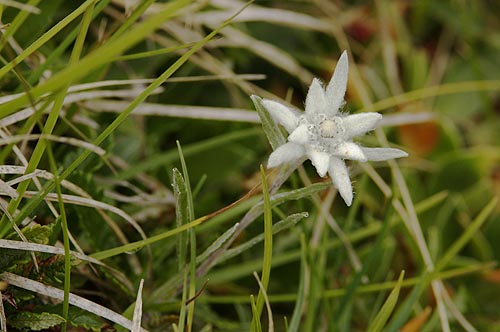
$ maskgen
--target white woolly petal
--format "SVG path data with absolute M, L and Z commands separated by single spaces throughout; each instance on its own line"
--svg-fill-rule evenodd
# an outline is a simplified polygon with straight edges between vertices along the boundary
M 326 111 L 326 105 L 325 92 L 323 88 L 319 79 L 314 78 L 309 88 L 306 99 L 305 106 L 305 110 L 306 114 L 310 115 L 314 114 L 323 113 Z
M 280 146 L 274 151 L 270 154 L 268 162 L 267 167 L 270 168 L 276 167 L 284 163 L 292 162 L 297 160 L 301 158 L 305 155 L 305 150 L 303 146 L 292 142 L 287 143 Z
M 298 121 L 300 114 L 299 112 L 292 110 L 278 102 L 266 99 L 262 99 L 262 103 L 271 115 L 276 122 L 284 127 L 289 133 L 293 131 L 298 125 Z
M 338 189 L 339 193 L 344 200 L 347 206 L 351 206 L 353 198 L 353 192 L 348 170 L 344 161 L 340 159 L 332 157 L 330 159 L 330 163 L 328 171 L 329 174 L 332 179 L 334 186 Z
M 333 75 L 326 89 L 326 98 L 328 113 L 332 115 L 336 114 L 343 103 L 346 90 L 347 86 L 348 74 L 348 58 L 347 53 L 345 50 L 340 57 L 336 67 Z
M 289 135 L 288 140 L 299 144 L 304 144 L 310 141 L 307 125 L 303 124 L 301 125 L 300 125 Z
M 402 150 L 394 148 L 363 148 L 365 147 L 361 148 L 367 159 L 367 160 L 378 161 L 382 161 L 397 158 L 407 157 L 408 153 Z
M 343 159 L 347 159 L 360 161 L 364 162 L 368 160 L 364 153 L 361 147 L 355 143 L 351 142 L 343 142 L 338 145 L 334 151 L 335 156 Z
M 307 151 L 307 155 L 316 169 L 320 177 L 324 177 L 326 175 L 329 165 L 330 156 L 327 153 L 318 151 L 313 149 L 311 149 Z
M 362 113 L 347 116 L 343 118 L 343 122 L 346 133 L 346 139 L 350 139 L 353 137 L 361 135 L 376 128 L 378 122 L 382 119 L 382 115 L 378 113 L 372 112 Z

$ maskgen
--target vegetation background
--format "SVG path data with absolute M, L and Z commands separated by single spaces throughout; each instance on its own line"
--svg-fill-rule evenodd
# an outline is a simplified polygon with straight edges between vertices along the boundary
M 71 1 L 1 0 L 0 135 L 0 206 L 3 214 L 0 223 L 0 318 L 2 330 L 96 331 L 107 330 L 200 331 L 500 331 L 500 271 L 495 264 L 500 255 L 500 146 L 500 4 L 495 1 L 393 1 L 269 0 L 247 4 L 238 0 L 174 1 L 132 0 Z M 287 179 L 289 170 L 260 170 L 271 150 L 266 133 L 273 136 L 265 119 L 264 128 L 249 95 L 275 99 L 302 109 L 305 95 L 313 76 L 328 80 L 342 50 L 349 51 L 350 71 L 345 112 L 379 111 L 385 116 L 381 127 L 360 141 L 367 146 L 392 145 L 410 152 L 410 157 L 394 162 L 350 164 L 356 193 L 353 206 L 347 208 L 327 179 L 319 179 L 308 161 Z

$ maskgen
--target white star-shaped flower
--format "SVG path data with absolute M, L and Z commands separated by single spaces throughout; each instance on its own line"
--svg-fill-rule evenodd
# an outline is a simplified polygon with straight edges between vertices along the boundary
M 289 132 L 288 142 L 278 147 L 270 156 L 268 162 L 267 168 L 277 167 L 282 164 L 296 161 L 304 157 L 309 158 L 320 176 L 324 177 L 328 173 L 343 199 L 348 206 L 352 205 L 353 192 L 348 170 L 344 160 L 348 159 L 363 162 L 370 160 L 379 161 L 408 156 L 406 152 L 393 148 L 369 148 L 363 147 L 353 142 L 353 138 L 364 134 L 376 128 L 377 124 L 383 116 L 379 113 L 371 112 L 349 115 L 340 112 L 340 108 L 344 105 L 344 96 L 346 91 L 348 76 L 348 63 L 347 54 L 344 50 L 339 60 L 332 77 L 325 90 L 319 79 L 314 78 L 307 94 L 305 105 L 305 112 L 299 112 L 291 109 L 275 101 L 263 99 L 262 104 L 269 112 L 274 120 Z

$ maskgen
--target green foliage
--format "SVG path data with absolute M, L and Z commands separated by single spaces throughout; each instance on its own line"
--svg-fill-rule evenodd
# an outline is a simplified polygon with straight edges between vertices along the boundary
M 64 320 L 60 315 L 44 312 L 40 313 L 28 312 L 21 312 L 9 317 L 8 324 L 13 328 L 23 331 L 38 331 L 51 328 L 56 326 L 64 322 Z
M 86 330 L 91 331 L 97 332 L 102 330 L 103 322 L 98 316 L 81 309 L 73 307 L 70 307 L 69 309 L 67 322 L 76 328 L 82 328 Z
M 381 331 L 392 313 L 396 305 L 404 276 L 404 272 L 402 272 L 400 276 L 396 285 L 389 295 L 386 301 L 375 318 L 371 324 L 368 330 L 370 332 L 377 332 Z

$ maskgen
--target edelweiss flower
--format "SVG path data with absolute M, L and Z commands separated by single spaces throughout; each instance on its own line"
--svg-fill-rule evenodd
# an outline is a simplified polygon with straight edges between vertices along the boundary
M 353 191 L 347 168 L 344 160 L 348 159 L 363 162 L 370 160 L 379 161 L 408 156 L 406 152 L 393 148 L 365 148 L 353 142 L 353 138 L 375 129 L 382 117 L 380 113 L 370 112 L 350 115 L 339 112 L 344 103 L 344 96 L 346 91 L 348 75 L 348 60 L 345 50 L 339 60 L 331 80 L 324 90 L 319 79 L 314 78 L 307 94 L 304 113 L 293 110 L 277 102 L 265 99 L 261 102 L 277 123 L 281 125 L 290 133 L 287 143 L 279 147 L 270 155 L 267 167 L 271 168 L 286 163 L 296 161 L 306 156 L 312 163 L 321 177 L 326 176 L 327 172 L 347 205 L 351 205 L 353 197 Z

